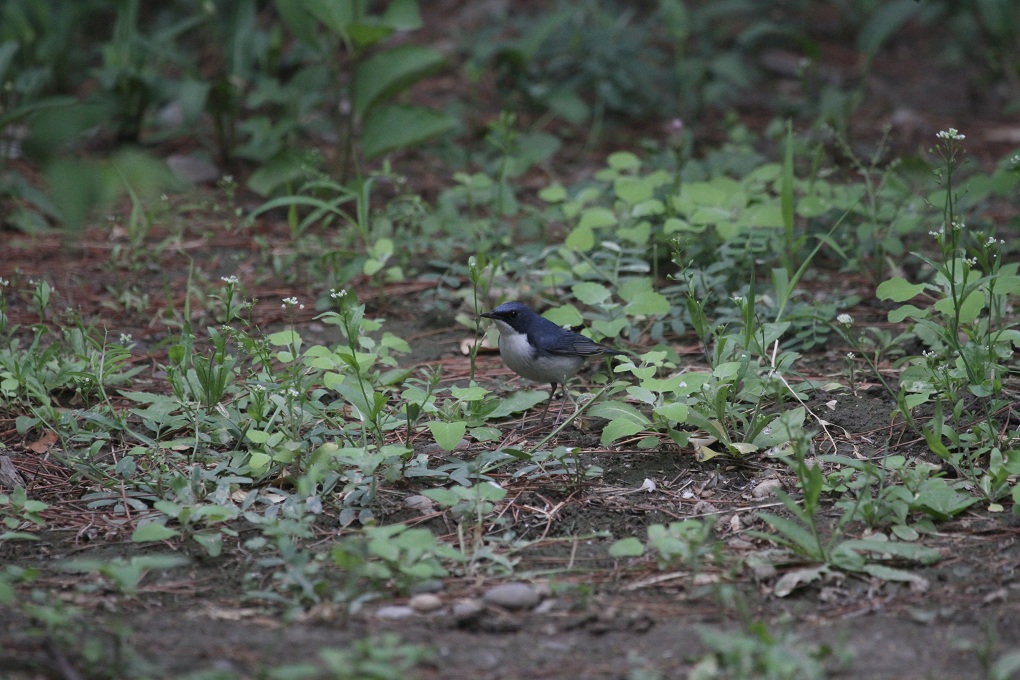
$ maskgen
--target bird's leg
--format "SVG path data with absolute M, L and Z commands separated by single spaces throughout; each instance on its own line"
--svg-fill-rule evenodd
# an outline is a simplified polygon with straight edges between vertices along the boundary
M 540 420 L 539 425 L 540 426 L 543 424 L 548 413 L 549 407 L 555 396 L 555 390 L 558 384 L 554 382 L 555 383 L 551 383 L 551 390 L 549 398 L 547 401 Z
M 569 393 L 567 389 L 566 384 L 562 386 L 564 392 L 560 407 L 554 422 L 556 423 L 560 423 L 562 419 L 563 412 L 566 404 L 569 398 Z M 552 397 L 550 397 L 551 402 Z

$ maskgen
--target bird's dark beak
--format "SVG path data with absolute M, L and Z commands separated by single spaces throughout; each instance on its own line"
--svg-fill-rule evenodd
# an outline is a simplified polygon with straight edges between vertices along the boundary
M 478 316 L 486 318 L 493 319 L 499 318 L 494 314 L 495 313 L 490 312 L 484 312 L 486 313 L 482 313 Z

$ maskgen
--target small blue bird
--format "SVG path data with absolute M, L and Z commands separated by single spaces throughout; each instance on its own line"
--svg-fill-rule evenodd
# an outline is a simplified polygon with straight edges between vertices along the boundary
M 480 316 L 494 320 L 500 332 L 499 343 L 500 355 L 506 365 L 517 374 L 532 381 L 551 383 L 552 389 L 541 418 L 540 425 L 544 422 L 558 385 L 564 385 L 564 398 L 556 418 L 559 422 L 568 397 L 566 386 L 567 381 L 577 374 L 587 359 L 604 355 L 619 355 L 627 353 L 606 347 L 578 333 L 563 328 L 541 316 L 522 303 L 516 302 L 507 302 Z

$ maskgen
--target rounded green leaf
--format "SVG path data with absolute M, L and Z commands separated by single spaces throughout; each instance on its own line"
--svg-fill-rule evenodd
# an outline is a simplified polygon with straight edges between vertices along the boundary
M 644 553 L 644 546 L 640 540 L 634 537 L 629 537 L 617 541 L 612 544 L 609 549 L 609 555 L 616 558 L 629 557 L 641 557 Z
M 151 522 L 136 529 L 132 535 L 131 542 L 147 542 L 162 541 L 179 535 L 178 532 L 156 522 Z
M 891 300 L 895 302 L 904 302 L 913 298 L 923 292 L 926 288 L 925 284 L 913 284 L 900 277 L 895 277 L 880 284 L 876 290 L 876 294 L 879 299 L 886 300 Z
M 596 229 L 594 228 L 608 227 L 616 225 L 618 221 L 614 212 L 607 208 L 595 206 L 582 211 L 579 223 L 579 228 Z
M 427 424 L 435 439 L 437 444 L 446 451 L 453 451 L 463 438 L 466 431 L 467 424 L 463 421 L 450 422 L 432 421 Z
M 429 138 L 447 131 L 455 125 L 454 119 L 447 115 L 427 108 L 403 105 L 386 105 L 372 110 L 364 121 L 361 143 L 363 153 L 366 159 L 371 159 L 393 150 L 405 148 L 422 142 Z

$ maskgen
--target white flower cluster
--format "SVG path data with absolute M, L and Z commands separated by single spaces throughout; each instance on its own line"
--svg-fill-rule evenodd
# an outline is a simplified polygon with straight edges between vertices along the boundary
M 965 135 L 958 132 L 956 128 L 951 127 L 947 130 L 937 132 L 937 137 L 941 139 L 961 140 L 965 139 Z

